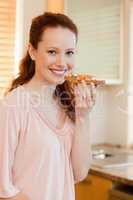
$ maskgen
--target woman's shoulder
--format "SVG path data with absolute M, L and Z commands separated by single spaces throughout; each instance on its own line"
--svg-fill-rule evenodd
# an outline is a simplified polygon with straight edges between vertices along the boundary
M 15 109 L 19 110 L 28 107 L 29 103 L 29 99 L 28 95 L 24 92 L 22 87 L 20 86 L 14 89 L 1 99 L 0 103 L 0 107 L 2 107 L 6 109 L 10 109 L 17 110 Z

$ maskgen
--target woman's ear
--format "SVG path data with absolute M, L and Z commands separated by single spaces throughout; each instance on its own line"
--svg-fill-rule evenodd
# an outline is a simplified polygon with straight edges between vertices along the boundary
M 31 58 L 31 60 L 33 60 L 34 62 L 35 58 L 35 50 L 31 43 L 29 43 L 28 48 L 28 52 Z

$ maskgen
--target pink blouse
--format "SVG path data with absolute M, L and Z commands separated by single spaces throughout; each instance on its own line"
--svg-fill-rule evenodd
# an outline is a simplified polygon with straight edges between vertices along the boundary
M 20 192 L 25 193 L 30 200 L 75 200 L 74 183 L 74 179 L 70 155 L 74 130 L 71 120 L 67 117 L 63 128 L 58 129 L 47 119 L 46 115 L 43 110 L 42 105 L 34 105 L 34 99 L 30 96 L 28 94 L 24 87 L 20 86 L 12 91 L 0 104 L 0 198 L 7 198 L 12 197 L 16 195 Z

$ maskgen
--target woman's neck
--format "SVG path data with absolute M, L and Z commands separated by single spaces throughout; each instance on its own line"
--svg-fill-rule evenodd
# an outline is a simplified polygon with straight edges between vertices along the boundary
M 28 83 L 24 84 L 25 89 L 30 93 L 30 94 L 35 95 L 42 98 L 45 98 L 45 103 L 49 103 L 55 101 L 54 98 L 54 94 L 56 87 L 56 85 L 51 85 L 40 80 L 37 80 L 39 79 L 33 77 Z
M 66 118 L 66 114 L 63 109 L 59 106 L 60 103 L 58 98 L 54 98 L 54 94 L 56 87 L 55 85 L 49 85 L 44 83 L 40 81 L 38 81 L 34 79 L 33 79 L 26 84 L 24 84 L 25 89 L 32 95 L 36 98 L 36 96 L 40 98 L 39 101 L 42 106 L 43 104 L 43 112 L 45 109 L 48 119 L 50 119 L 58 128 L 62 127 L 62 124 L 64 124 Z

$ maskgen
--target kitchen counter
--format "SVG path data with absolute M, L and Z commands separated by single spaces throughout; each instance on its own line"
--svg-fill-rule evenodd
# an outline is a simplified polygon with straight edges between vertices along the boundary
M 89 170 L 89 174 L 97 175 L 103 177 L 104 177 L 117 183 L 131 185 L 129 186 L 133 186 L 133 164 L 129 166 L 122 166 L 112 167 L 104 168 L 96 166 L 100 161 L 101 159 L 93 159 L 90 171 Z M 115 157 L 115 156 L 120 155 L 133 155 L 133 150 L 131 149 L 119 148 L 111 146 L 105 145 L 96 145 L 98 146 L 93 146 L 92 149 L 94 151 L 101 150 L 101 149 L 110 154 L 114 155 L 115 161 L 116 160 L 117 162 L 117 157 Z M 111 158 L 113 161 L 113 156 L 112 158 L 107 157 L 109 158 L 104 158 L 104 161 L 109 162 Z M 95 165 L 94 166 L 93 164 L 93 160 L 95 163 Z

